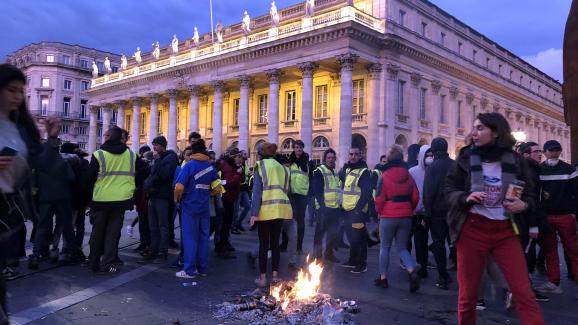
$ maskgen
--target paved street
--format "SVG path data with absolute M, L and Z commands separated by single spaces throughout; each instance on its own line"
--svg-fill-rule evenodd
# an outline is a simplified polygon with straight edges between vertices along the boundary
M 252 281 L 258 272 L 249 268 L 245 253 L 255 248 L 257 241 L 256 231 L 232 236 L 233 244 L 237 249 L 238 258 L 233 260 L 222 260 L 211 257 L 209 277 L 185 281 L 174 277 L 175 270 L 161 265 L 142 265 L 138 263 L 139 256 L 132 251 L 139 239 L 129 237 L 123 232 L 120 257 L 126 262 L 121 272 L 115 275 L 96 275 L 79 266 L 51 268 L 45 262 L 39 271 L 9 282 L 9 308 L 13 322 L 17 324 L 178 324 L 222 324 L 211 316 L 216 305 L 255 288 Z M 322 291 L 331 295 L 358 301 L 361 311 L 353 319 L 359 324 L 456 324 L 456 285 L 452 284 L 451 291 L 442 291 L 435 287 L 435 270 L 430 270 L 430 277 L 424 282 L 419 294 L 409 294 L 406 276 L 397 263 L 397 255 L 391 256 L 394 262 L 390 268 L 390 289 L 381 289 L 373 286 L 373 280 L 377 272 L 378 247 L 369 249 L 368 273 L 355 275 L 337 266 L 328 266 L 324 272 Z M 541 304 L 548 324 L 578 324 L 575 295 L 578 291 L 576 286 L 565 280 L 562 285 L 565 291 L 563 295 L 553 296 L 551 301 Z M 517 324 L 514 312 L 504 312 L 501 294 L 488 298 L 488 310 L 479 313 L 479 324 Z M 282 277 L 290 280 L 294 275 L 286 268 L 287 261 L 282 253 Z M 313 228 L 306 227 L 305 249 L 311 249 Z M 195 281 L 199 285 L 184 287 L 181 283 Z M 133 212 L 127 214 L 126 225 L 135 217 Z M 347 253 L 341 249 L 336 255 L 342 259 Z M 20 271 L 28 272 L 23 262 Z M 88 254 L 88 248 L 86 244 L 84 248 Z

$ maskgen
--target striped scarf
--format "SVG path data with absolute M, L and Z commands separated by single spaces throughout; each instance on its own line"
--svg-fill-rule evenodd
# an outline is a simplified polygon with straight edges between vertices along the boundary
M 484 183 L 482 161 L 488 161 L 485 156 L 485 150 L 479 148 L 473 147 L 471 151 L 470 161 L 471 187 L 471 192 L 484 192 Z M 500 157 L 501 164 L 502 184 L 501 194 L 503 199 L 509 186 L 516 178 L 517 172 L 515 157 L 513 152 L 509 150 L 502 150 Z

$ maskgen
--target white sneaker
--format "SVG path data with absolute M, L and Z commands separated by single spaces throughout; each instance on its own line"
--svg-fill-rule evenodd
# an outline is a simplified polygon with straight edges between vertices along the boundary
M 126 232 L 128 236 L 133 237 L 133 227 L 130 225 L 129 224 L 126 228 Z
M 546 293 L 557 294 L 561 294 L 564 292 L 563 291 L 560 286 L 555 285 L 555 284 L 548 281 L 549 282 L 546 282 L 540 286 L 535 288 L 537 292 Z
M 181 278 L 192 279 L 196 277 L 195 275 L 190 275 L 185 272 L 187 271 L 182 270 L 178 272 L 175 273 L 176 277 Z

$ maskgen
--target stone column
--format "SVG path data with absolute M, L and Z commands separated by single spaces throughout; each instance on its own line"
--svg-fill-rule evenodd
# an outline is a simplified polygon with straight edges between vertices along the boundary
M 250 85 L 251 81 L 250 77 L 246 75 L 239 76 L 240 86 L 240 95 L 239 110 L 238 119 L 239 129 L 238 148 L 247 152 L 249 152 L 249 145 L 250 141 L 249 136 L 249 101 Z
M 449 146 L 448 151 L 451 157 L 455 157 L 456 142 L 457 126 L 457 118 L 458 110 L 457 97 L 459 93 L 458 89 L 455 87 L 450 87 L 449 90 L 450 99 L 448 103 L 448 109 L 447 113 L 448 119 L 448 131 L 450 136 L 449 141 Z
M 395 127 L 396 115 L 397 83 L 398 79 L 399 66 L 392 64 L 386 64 L 387 79 L 385 83 L 386 109 L 385 115 L 387 127 L 386 130 L 385 142 L 380 149 L 381 149 L 380 153 L 384 153 L 391 145 L 395 143 Z
M 429 107 L 431 114 L 430 116 L 431 118 L 432 137 L 435 138 L 439 136 L 439 132 L 440 110 L 440 91 L 442 86 L 441 81 L 437 80 L 433 80 L 431 83 L 431 91 L 429 92 L 428 99 Z
M 88 153 L 92 153 L 96 150 L 98 119 L 97 121 L 98 107 L 92 106 L 90 106 L 90 110 L 89 115 L 90 113 L 89 124 L 89 132 L 88 149 L 87 147 Z
M 274 143 L 278 144 L 279 138 L 279 98 L 280 80 L 281 71 L 277 69 L 266 71 L 267 77 L 269 81 L 269 96 L 268 119 L 268 140 L 270 143 Z
M 312 126 L 313 120 L 313 75 L 318 66 L 318 64 L 314 62 L 306 62 L 298 65 L 302 73 L 302 94 L 301 117 L 300 121 L 301 125 L 300 133 L 300 137 L 306 146 L 312 146 L 312 134 L 313 130 Z
M 138 97 L 131 98 L 133 103 L 132 120 L 132 127 L 130 132 L 131 134 L 131 149 L 137 154 L 140 146 L 140 115 L 141 109 L 142 99 Z
M 149 124 L 148 137 L 148 143 L 152 144 L 152 142 L 158 134 L 158 122 L 159 124 L 158 115 L 158 103 L 159 95 L 155 93 L 149 94 L 150 100 Z
M 358 57 L 358 55 L 351 53 L 348 53 L 337 56 L 337 61 L 341 68 L 340 72 L 341 86 L 339 118 L 339 129 L 338 162 L 337 160 L 338 165 L 343 165 L 348 159 L 348 153 L 351 146 L 352 134 L 352 75 L 353 67 Z
M 409 96 L 410 96 L 409 115 L 410 122 L 409 123 L 411 131 L 409 143 L 418 143 L 419 139 L 419 122 L 420 118 L 419 113 L 420 107 L 420 85 L 422 77 L 419 73 L 411 73 L 410 78 L 411 84 Z
M 167 140 L 168 145 L 166 149 L 177 150 L 177 131 L 178 127 L 177 122 L 177 116 L 178 112 L 177 107 L 177 99 L 178 91 L 175 89 L 168 89 L 169 101 L 168 125 Z
M 111 124 L 111 110 L 110 106 L 107 104 L 101 107 L 102 111 L 102 134 L 103 140 L 102 138 L 102 143 L 104 143 L 104 133 L 110 128 Z
M 224 83 L 222 80 L 218 80 L 211 83 L 214 89 L 214 100 L 213 123 L 213 130 L 212 132 L 213 136 L 212 149 L 216 154 L 217 158 L 221 155 L 222 151 L 222 119 L 223 101 L 223 97 L 222 90 L 223 92 Z
M 125 127 L 125 111 L 126 101 L 122 100 L 118 100 L 120 101 L 116 101 L 117 109 L 117 116 L 116 125 L 121 128 L 124 129 Z
M 380 84 L 382 69 L 382 65 L 378 63 L 369 64 L 368 67 L 370 83 L 370 103 L 367 118 L 368 128 L 367 161 L 368 165 L 373 166 L 380 161 L 379 160 L 381 150 L 379 140 L 379 110 Z
M 199 132 L 199 97 L 201 90 L 199 86 L 193 85 L 189 86 L 190 96 L 190 102 L 189 121 L 190 123 L 189 128 L 189 132 Z
M 470 92 L 466 94 L 466 106 L 463 112 L 463 116 L 462 125 L 465 131 L 464 135 L 466 136 L 472 129 L 473 124 L 473 120 L 477 113 L 475 110 L 475 106 L 474 101 L 475 97 L 473 93 Z

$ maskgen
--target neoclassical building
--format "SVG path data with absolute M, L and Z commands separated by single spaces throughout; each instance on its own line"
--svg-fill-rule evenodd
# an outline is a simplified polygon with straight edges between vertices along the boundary
M 254 154 L 254 147 L 261 141 L 277 142 L 282 151 L 290 151 L 295 140 L 302 139 L 314 159 L 320 159 L 323 150 L 332 146 L 338 153 L 338 164 L 346 162 L 348 149 L 353 143 L 366 148 L 368 164 L 373 165 L 390 144 L 429 143 L 433 137 L 443 136 L 448 140 L 452 156 L 463 145 L 476 115 L 481 112 L 499 112 L 505 115 L 518 135 L 541 144 L 550 139 L 556 139 L 569 149 L 569 129 L 564 122 L 560 83 L 545 74 L 428 1 L 422 0 L 316 0 L 313 7 L 302 3 L 254 18 L 244 17 L 244 22 L 223 28 L 218 27 L 215 35 L 206 34 L 175 42 L 157 52 L 143 53 L 140 63 L 132 58 L 117 72 L 93 79 L 89 92 L 91 109 L 89 150 L 94 150 L 102 140 L 97 128 L 98 112 L 102 112 L 103 128 L 107 128 L 114 111 L 117 116 L 116 124 L 130 130 L 130 146 L 135 149 L 161 134 L 167 137 L 170 148 L 183 150 L 189 131 L 199 131 L 217 154 L 234 145 Z M 570 158 L 568 149 L 563 155 L 564 160 Z
M 111 53 L 77 45 L 73 45 L 57 42 L 40 42 L 30 44 L 8 55 L 7 62 L 17 66 L 23 71 L 27 78 L 26 97 L 30 111 L 40 129 L 44 129 L 44 119 L 48 116 L 59 116 L 62 120 L 61 137 L 63 141 L 76 143 L 86 151 L 89 137 L 89 97 L 87 92 L 90 88 L 92 76 L 91 67 L 93 61 L 103 71 L 106 57 L 114 61 L 120 60 L 120 56 Z M 111 71 L 118 72 L 118 64 L 111 64 Z M 100 131 L 102 122 L 99 114 L 97 121 Z M 116 115 L 111 118 L 116 121 Z

